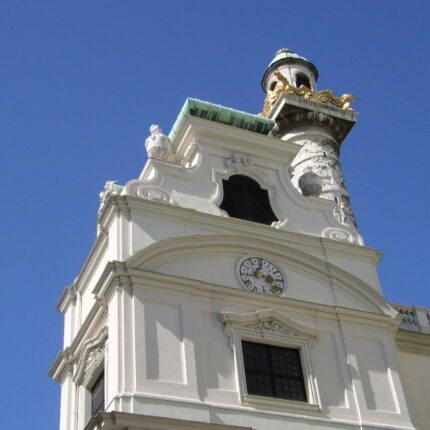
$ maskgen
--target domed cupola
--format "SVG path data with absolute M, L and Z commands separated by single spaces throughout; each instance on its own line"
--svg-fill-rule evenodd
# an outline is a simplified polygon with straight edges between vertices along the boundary
M 281 73 L 288 81 L 289 85 L 299 88 L 302 84 L 313 91 L 316 91 L 316 81 L 318 77 L 318 70 L 312 63 L 305 58 L 296 54 L 291 49 L 283 48 L 276 52 L 275 56 L 269 65 L 263 76 L 261 84 L 263 89 L 266 93 L 274 89 L 278 80 L 275 72 Z

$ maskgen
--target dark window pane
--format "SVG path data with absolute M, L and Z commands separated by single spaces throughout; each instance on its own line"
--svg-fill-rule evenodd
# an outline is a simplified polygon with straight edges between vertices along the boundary
M 296 76 L 296 87 L 298 87 L 298 88 L 302 85 L 303 85 L 310 89 L 310 84 L 309 79 L 304 75 L 300 74 Z
M 91 410 L 92 416 L 96 415 L 99 412 L 104 410 L 104 371 L 102 373 L 91 389 Z
M 223 190 L 224 196 L 220 208 L 226 211 L 230 217 L 242 219 L 269 225 L 278 219 L 271 208 L 267 189 L 263 190 L 256 181 L 246 176 L 240 175 L 233 175 L 227 180 L 223 180 Z
M 307 399 L 300 357 L 299 349 L 287 348 L 245 341 L 243 341 L 242 346 L 247 388 L 247 392 L 251 394 L 307 402 Z

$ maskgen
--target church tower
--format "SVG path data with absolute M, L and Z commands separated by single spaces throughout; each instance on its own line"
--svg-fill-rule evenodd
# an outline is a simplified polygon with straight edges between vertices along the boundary
M 191 98 L 186 100 L 168 136 L 154 124 L 145 143 L 148 159 L 139 177 L 121 185 L 109 180 L 100 196 L 96 242 L 74 284 L 65 288 L 57 307 L 65 316 L 64 345 L 49 373 L 61 386 L 61 430 L 188 429 L 228 430 L 307 429 L 424 429 L 430 417 L 422 395 L 430 384 L 428 374 L 417 376 L 422 368 L 429 368 L 430 335 L 429 310 L 390 304 L 383 297 L 376 269 L 381 253 L 365 246 L 356 224 L 339 160 L 340 147 L 359 116 L 351 107 L 352 95 L 335 96 L 331 90 L 317 90 L 318 70 L 311 62 L 287 49 L 279 50 L 263 75 L 262 86 L 266 96 L 262 114 L 256 115 Z

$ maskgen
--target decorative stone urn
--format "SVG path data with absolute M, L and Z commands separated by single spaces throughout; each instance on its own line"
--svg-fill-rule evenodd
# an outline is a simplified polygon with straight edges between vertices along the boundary
M 171 143 L 168 137 L 163 134 L 161 128 L 157 125 L 151 125 L 150 129 L 151 135 L 146 139 L 145 143 L 145 147 L 149 158 L 153 158 L 165 160 L 167 159 L 171 153 Z
M 299 187 L 304 196 L 312 196 L 317 197 L 321 194 L 322 190 L 322 182 L 320 176 L 312 171 L 309 171 L 300 176 L 298 183 Z

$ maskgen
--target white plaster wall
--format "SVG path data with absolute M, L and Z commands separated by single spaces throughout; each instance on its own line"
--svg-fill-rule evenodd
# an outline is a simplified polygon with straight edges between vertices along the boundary
M 128 182 L 123 190 L 122 195 L 155 196 L 168 204 L 191 209 L 208 214 L 220 216 L 227 215 L 218 207 L 222 200 L 222 181 L 234 174 L 246 175 L 257 181 L 261 187 L 268 190 L 272 208 L 281 223 L 279 227 L 284 230 L 321 237 L 327 227 L 340 229 L 348 235 L 350 242 L 361 243 L 361 239 L 354 228 L 339 223 L 333 214 L 335 203 L 321 198 L 305 197 L 291 184 L 290 174 L 288 169 L 300 146 L 292 143 L 204 120 L 198 118 L 188 117 L 184 123 L 173 145 L 178 154 L 176 162 L 152 159 L 148 161 L 139 179 Z M 192 168 L 183 167 L 180 163 L 182 154 L 192 147 L 197 148 L 199 162 Z M 141 236 L 156 234 L 157 230 L 144 229 L 137 233 Z M 324 129 L 318 128 L 311 133 L 325 134 Z
M 250 253 L 248 252 L 226 252 L 220 251 L 208 254 L 196 251 L 192 253 L 179 255 L 174 259 L 162 264 L 154 266 L 151 270 L 159 273 L 199 280 L 232 288 L 243 290 L 244 288 L 238 276 L 238 261 Z M 287 286 L 283 297 L 330 305 L 334 305 L 333 292 L 330 286 L 328 276 L 324 278 L 319 277 L 315 274 L 306 273 L 304 268 L 285 259 L 281 260 L 275 257 L 270 258 L 266 253 L 260 253 L 270 259 L 283 273 Z
M 68 374 L 65 378 L 61 385 L 61 394 L 60 417 L 60 430 L 74 430 L 76 427 L 76 421 L 75 417 L 76 409 L 76 387 L 72 379 L 72 375 Z
M 429 427 L 430 419 L 430 367 L 430 355 L 423 353 L 406 352 L 401 350 L 399 353 L 401 369 L 402 369 L 402 381 L 407 397 L 407 401 L 412 415 L 413 421 L 417 429 L 423 430 Z
M 193 234 L 238 233 L 245 234 L 254 230 L 259 232 L 260 237 L 266 236 L 270 240 L 281 242 L 322 259 L 326 259 L 333 264 L 347 271 L 372 286 L 376 291 L 380 292 L 380 286 L 378 276 L 375 268 L 378 258 L 376 251 L 362 255 L 361 251 L 362 247 L 342 247 L 338 250 L 323 245 L 318 241 L 309 242 L 304 240 L 300 241 L 293 236 L 289 237 L 284 230 L 278 230 L 272 227 L 235 219 L 228 219 L 218 222 L 216 217 L 206 218 L 180 208 L 172 208 L 168 205 L 158 204 L 148 211 L 146 207 L 132 207 L 130 225 L 124 225 L 124 229 L 131 231 L 130 240 L 130 255 L 156 242 L 170 238 Z M 309 218 L 308 222 L 311 223 L 312 217 L 308 212 L 304 219 Z M 130 202 L 131 207 L 134 202 Z
M 70 343 L 95 303 L 93 292 L 107 263 L 112 260 L 127 261 L 135 254 L 164 240 L 190 235 L 228 234 L 263 240 L 269 244 L 261 255 L 270 259 L 283 271 L 288 283 L 284 298 L 270 297 L 245 291 L 237 276 L 237 261 L 252 249 L 252 244 L 234 249 L 221 245 L 212 251 L 196 252 L 184 248 L 166 258 L 136 267 L 132 270 L 170 276 L 162 281 L 121 281 L 111 296 L 107 310 L 109 336 L 106 361 L 106 397 L 107 409 L 249 426 L 257 429 L 334 428 L 330 420 L 337 420 L 344 429 L 365 422 L 366 427 L 390 425 L 394 428 L 411 428 L 399 376 L 400 370 L 391 329 L 352 315 L 348 324 L 338 314 L 340 307 L 361 311 L 371 319 L 373 313 L 382 316 L 379 301 L 366 290 L 380 290 L 376 269 L 377 254 L 360 246 L 320 239 L 325 228 L 341 228 L 332 214 L 333 204 L 327 200 L 303 197 L 290 182 L 288 168 L 297 150 L 290 143 L 198 119 L 187 119 L 175 143 L 179 154 L 192 144 L 198 148 L 200 161 L 192 168 L 184 168 L 177 162 L 149 161 L 139 180 L 128 183 L 122 196 L 124 205 L 102 226 L 108 233 L 106 245 L 92 255 L 80 277 L 76 305 L 66 312 L 66 343 Z M 237 359 L 218 315 L 221 311 L 250 312 L 273 307 L 303 325 L 317 329 L 321 332 L 310 354 L 320 400 L 320 412 L 298 411 L 276 405 L 253 407 L 242 404 Z M 235 173 L 248 175 L 268 189 L 274 211 L 283 222 L 278 229 L 240 220 L 226 219 L 218 207 L 222 197 L 221 180 Z M 63 387 L 62 401 L 70 411 L 67 419 L 62 416 L 62 430 L 76 430 L 67 423 L 74 411 L 71 396 L 71 384 Z M 84 426 L 85 388 L 80 386 L 78 399 L 79 419 L 78 430 Z M 229 161 L 234 153 L 254 161 L 248 166 L 232 166 Z M 362 293 L 337 269 L 343 269 L 362 281 Z M 150 192 L 163 191 L 166 202 L 152 201 Z M 408 387 L 408 394 L 414 399 L 422 388 Z M 421 410 L 416 414 L 421 421 L 428 418 Z M 300 301 L 314 303 L 314 307 L 300 306 Z M 321 309 L 332 305 L 332 313 Z M 273 251 L 284 245 L 283 251 Z
M 238 368 L 231 344 L 218 317 L 219 311 L 246 312 L 274 307 L 275 299 L 254 293 L 242 294 L 241 298 L 208 294 L 182 290 L 169 284 L 153 286 L 147 283 L 133 285 L 130 332 L 135 339 L 135 350 L 123 351 L 116 349 L 111 338 L 109 345 L 109 364 L 109 372 L 120 373 L 122 369 L 114 370 L 112 366 L 135 369 L 135 383 L 118 395 L 134 396 L 130 403 L 115 402 L 117 408 L 137 413 L 216 422 L 214 411 L 218 411 L 227 424 L 250 425 L 257 430 L 271 428 L 317 428 L 339 428 L 332 420 L 342 423 L 367 423 L 371 429 L 371 423 L 381 426 L 390 425 L 394 428 L 412 428 L 408 423 L 408 413 L 403 400 L 402 385 L 393 374 L 400 372 L 390 347 L 393 335 L 389 329 L 357 321 L 353 324 L 340 321 L 332 314 L 316 313 L 278 300 L 276 308 L 295 321 L 321 330 L 315 346 L 311 351 L 311 360 L 321 401 L 319 414 L 289 410 L 289 406 L 270 405 L 250 408 L 241 403 L 238 385 Z M 118 297 L 110 303 L 110 312 L 116 312 Z M 119 324 L 113 318 L 112 324 Z M 119 354 L 117 363 L 114 357 Z

